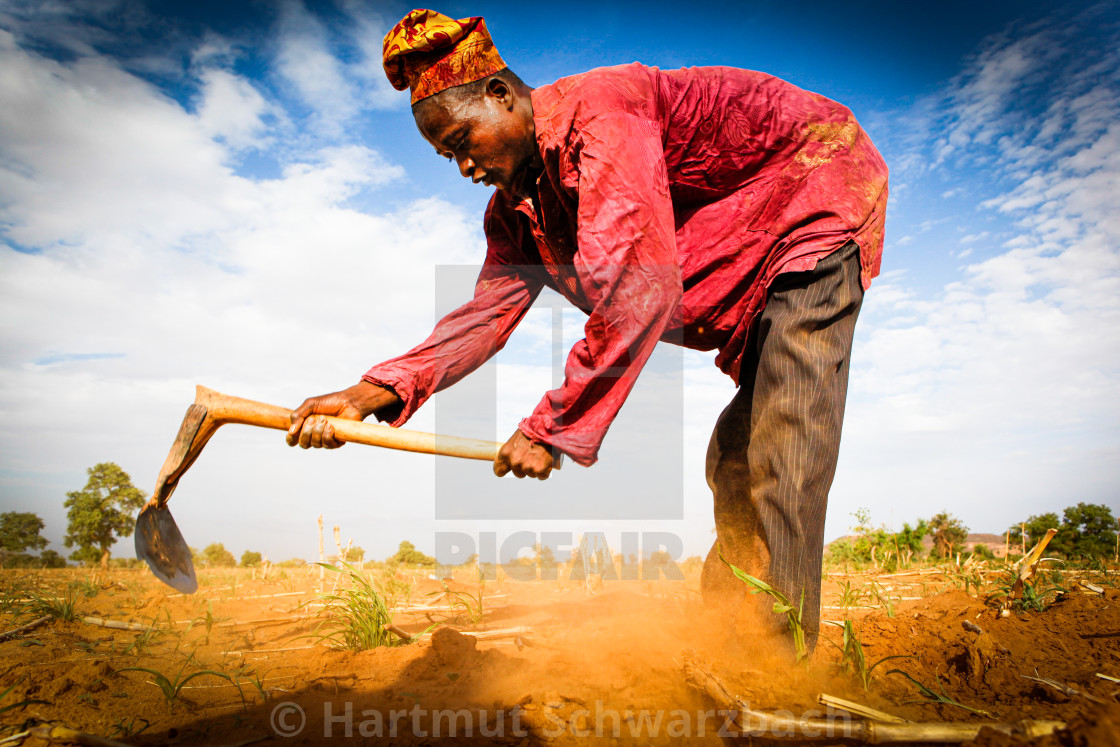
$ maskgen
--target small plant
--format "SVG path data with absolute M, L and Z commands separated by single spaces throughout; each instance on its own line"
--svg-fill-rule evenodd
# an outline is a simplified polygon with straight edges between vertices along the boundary
M 262 704 L 266 707 L 271 703 L 272 694 L 270 689 L 265 687 L 265 675 L 257 672 L 250 672 L 246 674 L 251 676 L 250 681 L 256 689 L 262 700 Z
M 19 612 L 23 606 L 26 592 L 22 589 L 10 588 L 6 588 L 0 591 L 0 613 L 7 614 L 15 614 Z
M 76 603 L 73 590 L 69 589 L 65 597 L 41 595 L 35 592 L 28 592 L 29 601 L 22 604 L 21 614 L 34 618 L 48 616 L 66 622 L 72 621 L 77 618 Z
M 738 579 L 748 585 L 750 594 L 765 593 L 775 600 L 772 610 L 774 614 L 785 614 L 793 640 L 796 661 L 808 663 L 808 654 L 803 626 L 801 621 L 804 598 L 802 593 L 801 605 L 796 608 L 784 594 L 762 581 L 750 575 L 728 562 L 720 551 L 719 556 L 721 561 L 727 565 Z
M 1107 586 L 1113 588 L 1117 588 L 1117 582 L 1116 577 L 1102 558 L 1098 557 L 1091 557 L 1084 562 L 1082 567 L 1086 572 L 1086 579 L 1100 586 Z
M 146 719 L 138 717 L 134 717 L 126 721 L 123 717 L 117 722 L 111 737 L 129 737 L 138 735 L 147 730 L 150 726 L 150 722 Z M 137 729 L 137 721 L 143 722 L 143 726 Z
M 393 620 L 390 609 L 366 576 L 345 561 L 339 561 L 340 567 L 327 563 L 318 563 L 323 567 L 337 574 L 344 574 L 351 584 L 346 588 L 316 595 L 318 600 L 324 603 L 321 613 L 327 616 L 309 637 L 331 642 L 342 648 L 353 650 L 365 650 L 384 646 L 391 647 L 406 643 L 387 629 Z
M 185 672 L 193 660 L 193 654 L 188 656 L 180 670 L 173 679 L 155 670 L 141 667 L 128 667 L 117 670 L 113 673 L 129 671 L 139 671 L 152 675 L 156 684 L 163 694 L 168 705 L 173 705 L 178 698 L 184 686 L 194 679 L 204 676 L 214 676 L 232 682 L 229 675 L 212 670 L 200 670 L 184 676 Z
M 69 585 L 70 589 L 79 593 L 86 598 L 92 598 L 97 596 L 101 589 L 98 583 L 92 578 L 86 578 L 88 579 L 71 581 Z
M 922 701 L 906 701 L 912 703 L 922 703 L 931 702 L 956 707 L 980 715 L 991 717 L 998 717 L 998 715 L 982 709 L 971 708 L 960 703 L 949 696 L 944 690 L 939 677 L 935 677 L 939 692 L 935 692 L 907 673 L 901 670 L 889 670 L 887 674 L 900 674 L 905 677 L 925 696 L 926 700 Z
M 1034 581 L 1024 581 L 1022 588 L 1022 596 L 1011 601 L 1011 608 L 1016 610 L 1041 612 L 1055 597 L 1067 591 L 1063 584 L 1063 577 L 1060 571 L 1055 569 L 1048 575 L 1040 572 Z M 1018 576 L 1018 570 L 1013 566 L 1009 565 L 1004 571 L 995 591 L 989 600 L 1005 599 L 1009 596 Z
M 840 584 L 840 591 L 837 596 L 837 605 L 846 610 L 858 606 L 864 597 L 864 591 L 853 587 L 850 581 L 846 580 Z
M 471 625 L 474 625 L 481 621 L 484 615 L 484 604 L 483 599 L 485 587 L 485 578 L 481 570 L 478 570 L 479 584 L 477 592 L 473 594 L 461 591 L 454 591 L 449 588 L 446 581 L 442 582 L 442 590 L 429 593 L 428 596 L 442 596 L 449 607 L 452 617 L 458 617 L 460 610 Z
M 401 603 L 407 604 L 411 596 L 413 585 L 412 579 L 398 577 L 394 569 L 388 569 L 379 580 L 377 586 L 388 607 L 392 608 Z
M 150 652 L 151 647 L 159 637 L 161 637 L 165 631 L 156 627 L 159 615 L 153 617 L 151 624 L 145 630 L 138 632 L 134 640 L 122 649 L 121 655 L 132 653 L 138 658 Z
M 872 673 L 879 665 L 891 659 L 902 658 L 915 658 L 909 655 L 893 655 L 885 657 L 868 666 L 863 645 L 859 637 L 857 629 L 851 620 L 845 620 L 843 630 L 843 645 L 838 647 L 841 652 L 840 668 L 860 682 L 865 691 L 869 690 L 872 679 Z
M 877 582 L 873 582 L 870 588 L 870 593 L 883 607 L 887 614 L 888 618 L 894 618 L 895 612 L 894 601 L 885 587 Z

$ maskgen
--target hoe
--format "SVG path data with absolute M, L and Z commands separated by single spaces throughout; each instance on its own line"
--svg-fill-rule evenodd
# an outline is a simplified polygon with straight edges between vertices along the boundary
M 135 533 L 136 556 L 146 561 L 156 577 L 183 593 L 193 593 L 198 588 L 189 548 L 167 507 L 167 503 L 181 478 L 198 457 L 211 436 L 222 424 L 237 423 L 287 431 L 290 424 L 290 410 L 222 394 L 198 385 L 194 404 L 189 407 L 159 475 L 154 494 L 138 515 Z M 502 443 L 444 436 L 334 418 L 326 418 L 333 426 L 337 438 L 343 441 L 423 453 L 493 461 Z

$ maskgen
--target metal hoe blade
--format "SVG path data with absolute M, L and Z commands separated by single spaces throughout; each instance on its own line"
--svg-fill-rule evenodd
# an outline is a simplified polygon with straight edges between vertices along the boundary
M 137 557 L 145 561 L 157 578 L 185 594 L 195 593 L 198 586 L 189 548 L 168 508 L 146 505 L 138 517 L 135 532 L 135 548 Z
M 182 475 L 196 459 L 217 426 L 208 416 L 207 408 L 196 403 L 189 407 L 161 472 L 152 498 L 143 508 L 138 516 L 135 531 L 135 546 L 137 557 L 145 561 L 156 577 L 179 591 L 189 594 L 198 589 L 190 550 L 166 505 Z

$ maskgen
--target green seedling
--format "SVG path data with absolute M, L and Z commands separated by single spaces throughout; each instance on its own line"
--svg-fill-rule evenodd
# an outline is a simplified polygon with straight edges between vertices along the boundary
M 894 669 L 888 671 L 887 674 L 900 674 L 910 681 L 927 700 L 921 701 L 907 701 L 911 703 L 936 703 L 956 707 L 975 714 L 991 717 L 998 717 L 998 714 L 981 709 L 973 708 L 962 704 L 950 697 L 944 690 L 939 677 L 935 676 L 939 692 L 935 692 L 907 673 L 901 670 Z
M 786 596 L 766 583 L 750 575 L 728 562 L 720 551 L 719 556 L 721 561 L 728 566 L 738 579 L 748 585 L 750 594 L 765 593 L 775 600 L 772 608 L 773 614 L 785 614 L 793 640 L 796 661 L 808 663 L 808 654 L 802 622 L 802 612 L 804 600 L 804 594 L 802 594 L 801 605 L 795 608 Z
M 317 594 L 318 600 L 324 604 L 320 613 L 327 616 L 308 637 L 331 643 L 339 647 L 352 650 L 364 650 L 381 647 L 391 647 L 407 643 L 385 628 L 393 622 L 390 609 L 366 576 L 345 561 L 339 561 L 339 567 L 328 563 L 317 563 L 324 568 L 338 574 L 344 574 L 350 583 L 348 588 Z
M 442 590 L 429 593 L 428 596 L 443 597 L 449 608 L 452 617 L 458 617 L 460 610 L 470 624 L 474 625 L 481 621 L 484 615 L 483 599 L 485 583 L 483 573 L 479 571 L 480 584 L 476 594 L 466 592 L 449 590 L 446 581 L 442 582 Z
M 101 590 L 100 586 L 91 578 L 83 580 L 77 580 L 70 582 L 69 586 L 70 590 L 78 592 L 86 598 L 92 598 L 98 595 Z
M 77 619 L 76 601 L 72 590 L 68 590 L 65 597 L 41 595 L 35 592 L 28 592 L 29 601 L 23 603 L 20 614 L 27 617 L 36 618 L 47 616 L 67 622 Z
M 156 684 L 160 689 L 168 705 L 172 705 L 177 701 L 184 686 L 193 680 L 203 676 L 214 676 L 232 682 L 229 675 L 212 670 L 200 670 L 184 676 L 187 668 L 193 661 L 193 655 L 187 658 L 180 670 L 173 679 L 153 669 L 141 667 L 128 667 L 115 670 L 114 674 L 129 671 L 138 671 L 152 675 Z
M 883 586 L 877 582 L 873 582 L 870 588 L 870 593 L 883 607 L 887 614 L 888 618 L 894 618 L 895 614 L 894 600 Z
M 129 737 L 139 735 L 148 729 L 151 725 L 148 720 L 138 717 L 134 717 L 127 721 L 122 717 L 116 724 L 113 733 L 109 736 L 116 737 Z M 137 721 L 143 722 L 143 726 L 137 729 Z
M 849 609 L 858 606 L 864 597 L 864 592 L 857 588 L 854 589 L 850 581 L 846 580 L 840 584 L 840 591 L 837 597 L 837 605 L 845 609 Z
M 1044 572 L 1037 573 L 1036 580 L 1024 582 L 1021 597 L 1011 601 L 1011 609 L 1040 612 L 1059 595 L 1067 591 L 1063 584 L 1063 577 L 1060 571 L 1055 569 L 1048 575 Z M 1017 568 L 1009 565 L 1004 571 L 994 593 L 991 598 L 993 600 L 1005 598 L 1009 596 L 1018 576 Z
M 267 707 L 271 702 L 271 692 L 264 684 L 266 674 L 254 673 L 250 681 L 256 689 L 261 698 L 263 705 Z
M 389 608 L 394 608 L 398 603 L 408 604 L 413 588 L 413 583 L 411 579 L 398 578 L 395 572 L 390 569 L 379 579 L 377 587 Z
M 17 614 L 20 610 L 25 602 L 26 591 L 18 588 L 6 588 L 0 591 L 0 613 L 7 614 Z
M 887 656 L 870 665 L 867 664 L 864 648 L 857 629 L 851 620 L 845 620 L 843 630 L 843 645 L 838 647 L 841 652 L 840 668 L 860 682 L 864 690 L 868 691 L 872 682 L 872 675 L 875 669 L 886 661 L 899 658 L 915 658 L 910 655 L 895 655 Z

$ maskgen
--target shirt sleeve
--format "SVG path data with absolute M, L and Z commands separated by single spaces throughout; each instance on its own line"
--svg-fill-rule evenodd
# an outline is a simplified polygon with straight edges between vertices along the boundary
M 426 340 L 405 354 L 374 366 L 362 377 L 365 381 L 392 389 L 402 401 L 399 405 L 375 413 L 378 419 L 396 427 L 403 425 L 432 394 L 452 385 L 479 367 L 502 348 L 543 287 L 543 282 L 524 260 L 518 243 L 517 218 L 512 211 L 496 209 L 492 201 L 485 220 L 488 248 L 487 257 L 476 283 L 472 299 L 440 320 Z
M 681 299 L 682 284 L 675 239 L 675 224 L 659 126 L 644 116 L 609 108 L 582 126 L 577 143 L 570 149 L 578 178 L 577 252 L 573 263 L 581 286 L 592 307 L 585 329 L 585 338 L 574 345 L 567 358 L 563 386 L 545 394 L 533 413 L 518 426 L 530 438 L 565 452 L 584 467 L 595 463 L 602 441 Z

